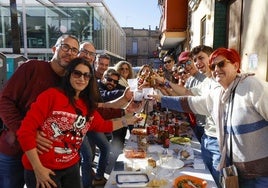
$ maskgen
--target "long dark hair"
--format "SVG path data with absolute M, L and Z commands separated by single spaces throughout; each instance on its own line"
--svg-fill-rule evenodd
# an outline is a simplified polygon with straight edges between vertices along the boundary
M 97 100 L 98 96 L 97 92 L 98 88 L 96 82 L 92 69 L 89 63 L 85 59 L 81 58 L 76 58 L 72 60 L 66 68 L 66 72 L 62 80 L 62 83 L 60 87 L 68 98 L 70 102 L 71 105 L 76 109 L 75 101 L 74 97 L 76 93 L 70 82 L 71 73 L 74 71 L 77 66 L 77 65 L 81 64 L 87 66 L 89 69 L 91 74 L 92 74 L 91 78 L 90 78 L 87 86 L 84 90 L 80 92 L 79 97 L 79 98 L 83 100 L 87 106 L 88 112 L 88 116 L 91 116 L 92 112 L 96 109 L 97 105 Z

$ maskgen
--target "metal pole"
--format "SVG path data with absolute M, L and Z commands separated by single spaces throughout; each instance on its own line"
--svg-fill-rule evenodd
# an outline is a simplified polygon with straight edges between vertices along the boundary
M 22 0 L 22 14 L 23 28 L 23 32 L 24 48 L 24 55 L 27 59 L 28 54 L 27 51 L 28 53 L 27 46 L 27 28 L 26 23 L 27 25 L 26 18 L 26 13 L 25 4 L 25 0 Z

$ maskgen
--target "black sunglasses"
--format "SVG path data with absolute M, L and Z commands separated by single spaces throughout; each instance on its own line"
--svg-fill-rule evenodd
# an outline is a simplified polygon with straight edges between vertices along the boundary
M 209 67 L 211 71 L 215 71 L 216 66 L 220 67 L 218 68 L 223 68 L 225 66 L 225 62 L 229 62 L 229 61 L 225 59 L 221 61 L 220 62 L 211 64 Z
M 81 78 L 79 77 L 83 76 L 85 80 L 89 80 L 90 79 L 92 75 L 88 72 L 82 73 L 81 71 L 77 70 L 73 70 L 72 74 L 74 78 Z
M 184 68 L 188 65 L 189 65 L 193 62 L 190 61 L 186 61 L 188 62 L 183 63 L 182 62 L 180 66 Z
M 167 64 L 171 63 L 172 60 L 167 60 L 169 61 L 164 61 L 164 64 L 166 64 L 169 63 Z
M 119 82 L 119 80 L 115 80 L 109 77 L 106 77 L 106 80 L 109 82 L 113 82 L 114 84 L 118 84 Z

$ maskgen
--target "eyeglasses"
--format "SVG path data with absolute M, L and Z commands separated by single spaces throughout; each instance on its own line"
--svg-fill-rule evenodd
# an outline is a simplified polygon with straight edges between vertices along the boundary
M 211 71 L 215 71 L 216 66 L 220 67 L 218 68 L 223 68 L 225 66 L 225 62 L 229 63 L 228 62 L 230 61 L 225 59 L 221 61 L 220 62 L 211 64 L 209 67 Z
M 168 60 L 163 62 L 165 63 L 163 64 L 168 64 L 172 62 L 172 60 Z
M 120 70 L 127 70 L 128 72 L 129 68 L 127 68 L 121 67 Z
M 186 61 L 188 62 L 183 63 L 182 62 L 180 66 L 184 68 L 188 65 L 189 65 L 193 62 L 190 61 Z
M 109 77 L 106 77 L 106 80 L 109 82 L 113 82 L 114 84 L 118 84 L 119 82 L 119 80 L 115 80 Z
M 187 73 L 183 70 L 177 70 L 177 69 L 173 71 L 173 75 L 179 74 L 178 75 L 186 74 Z
M 90 56 L 95 58 L 96 57 L 96 53 L 91 51 L 89 51 L 83 48 L 81 48 L 80 52 L 86 53 L 85 54 L 86 56 Z
M 67 52 L 70 50 L 71 50 L 71 54 L 76 56 L 77 54 L 78 56 L 79 50 L 76 48 L 72 48 L 67 44 L 60 44 L 60 46 L 62 50 L 62 51 Z
M 77 70 L 73 70 L 72 75 L 74 78 L 81 78 L 82 75 L 87 82 L 92 76 L 91 73 L 87 72 L 83 73 L 81 71 Z

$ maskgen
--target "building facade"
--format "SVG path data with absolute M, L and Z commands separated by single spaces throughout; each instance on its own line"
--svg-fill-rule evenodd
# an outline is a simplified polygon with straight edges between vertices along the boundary
M 126 60 L 132 64 L 132 66 L 141 66 L 145 64 L 149 64 L 156 68 L 157 68 L 160 62 L 159 57 L 159 49 L 158 51 L 159 43 L 159 37 L 161 32 L 160 32 L 157 27 L 156 30 L 146 29 L 135 29 L 131 27 L 123 27 L 124 32 L 125 30 L 126 36 Z
M 72 34 L 78 37 L 79 41 L 89 41 L 94 43 L 98 53 L 108 53 L 112 58 L 112 62 L 125 59 L 126 49 L 126 36 L 124 30 L 119 25 L 105 4 L 103 0 L 96 0 L 92 1 L 88 0 L 25 0 L 17 0 L 18 20 L 21 38 L 21 51 L 24 56 L 28 58 L 44 59 L 47 60 L 51 58 L 51 48 L 55 43 L 59 36 L 65 33 Z M 5 53 L 12 53 L 12 48 L 10 5 L 9 0 L 1 0 L 0 5 L 0 52 Z
M 267 64 L 268 58 L 268 43 L 266 42 L 268 39 L 268 20 L 266 14 L 268 7 L 268 1 L 258 0 L 204 0 L 158 0 L 158 2 L 162 8 L 162 20 L 160 28 L 162 28 L 161 46 L 163 51 L 172 50 L 178 55 L 181 51 L 190 50 L 197 45 L 204 44 L 212 47 L 215 49 L 219 47 L 235 48 L 240 53 L 242 60 L 241 69 L 245 72 L 254 72 L 260 79 L 268 81 L 268 68 Z M 166 26 L 165 23 L 172 23 L 177 17 L 177 25 L 186 17 L 187 23 L 186 27 L 181 27 L 181 31 L 177 26 L 177 35 L 174 40 L 171 26 Z M 178 9 L 184 7 L 184 12 L 187 12 L 187 17 L 183 14 L 178 15 L 179 13 L 168 11 L 169 9 L 173 10 L 174 5 Z M 184 5 L 186 1 L 187 6 Z

